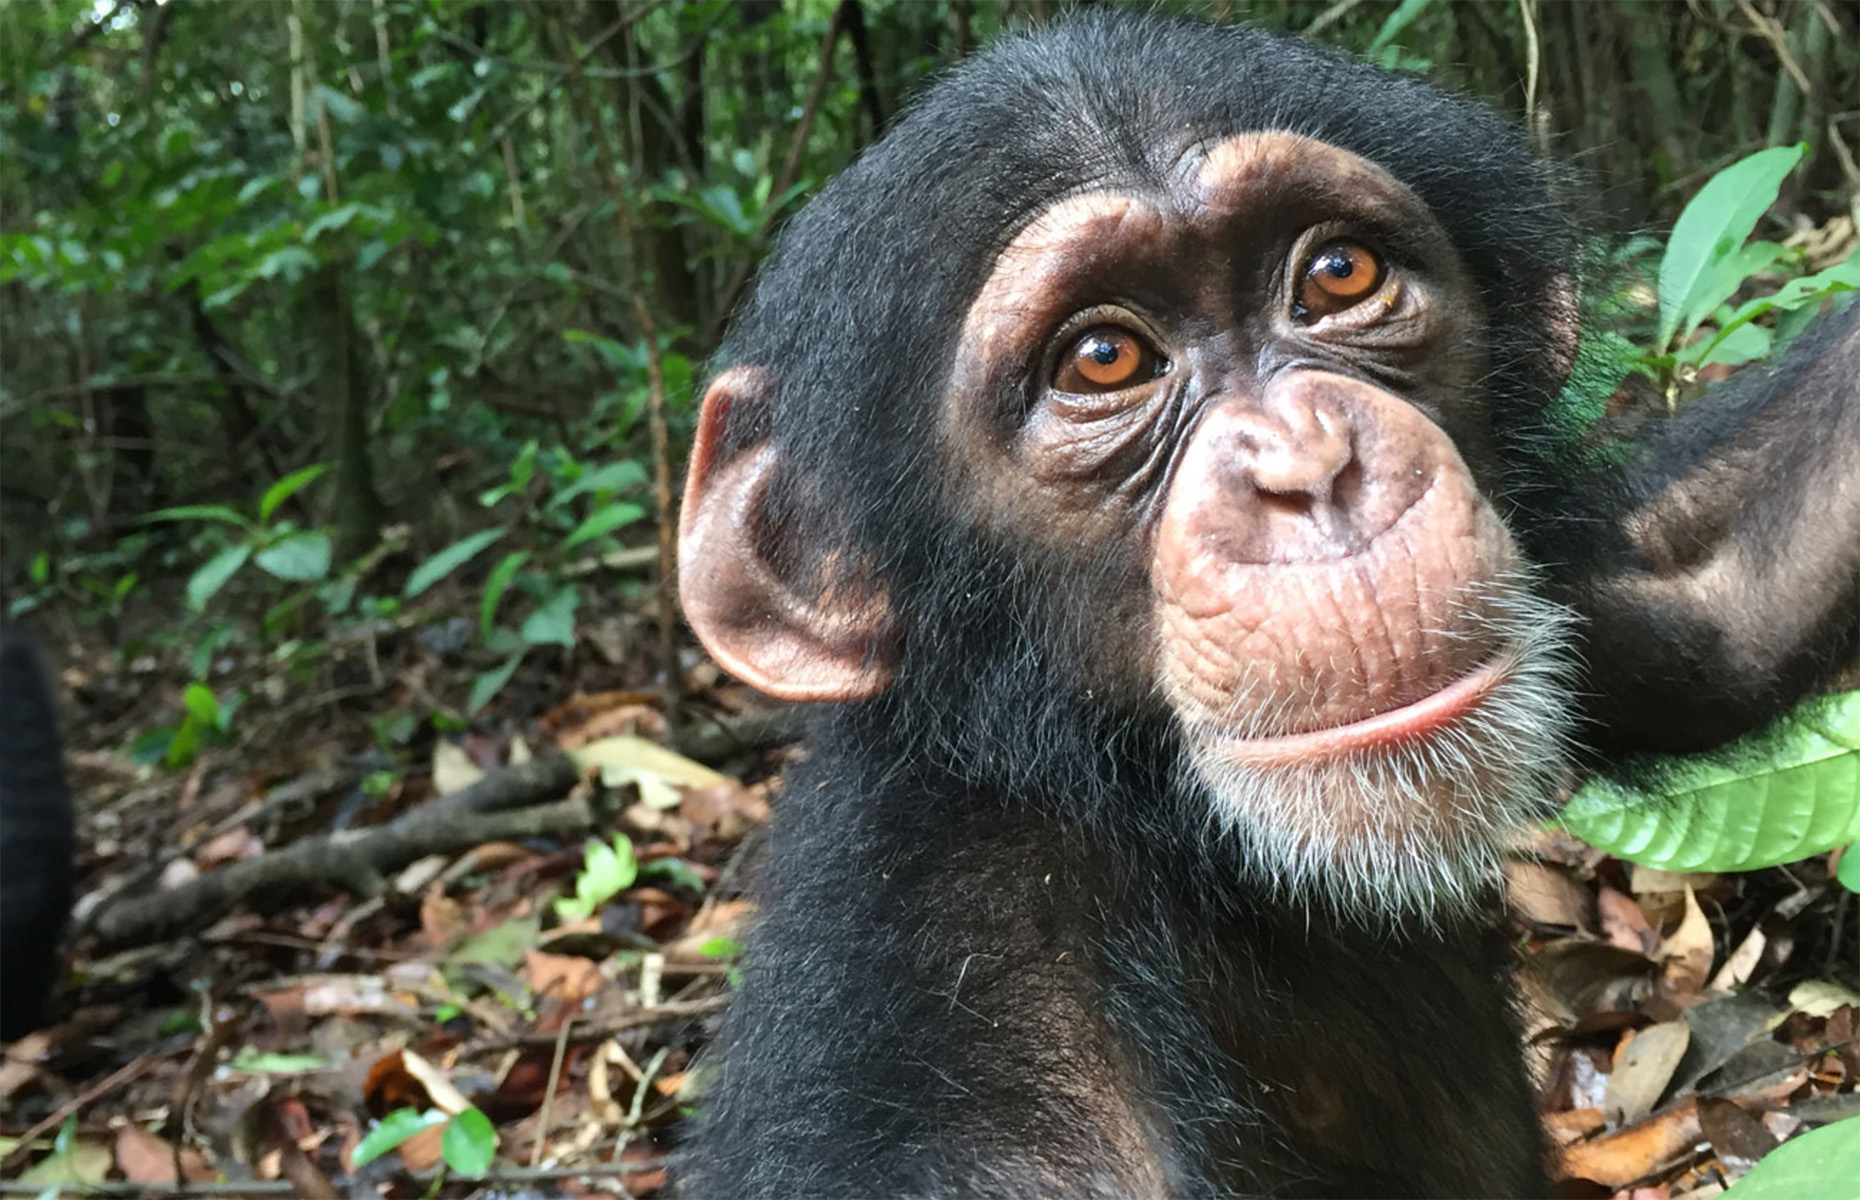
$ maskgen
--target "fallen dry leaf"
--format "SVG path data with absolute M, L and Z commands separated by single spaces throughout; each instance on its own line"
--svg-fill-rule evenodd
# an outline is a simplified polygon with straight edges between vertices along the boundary
M 116 1162 L 126 1181 L 137 1183 L 176 1184 L 175 1149 L 167 1141 L 131 1122 L 118 1129 L 115 1147 Z
M 1652 1176 L 1680 1156 L 1690 1152 L 1703 1138 L 1695 1099 L 1690 1098 L 1665 1113 L 1606 1136 L 1566 1147 L 1557 1158 L 1559 1177 L 1584 1179 L 1613 1188 L 1623 1188 Z
M 570 1004 L 576 1004 L 594 995 L 606 983 L 598 963 L 583 957 L 553 954 L 531 949 L 525 951 L 524 977 L 532 993 L 539 998 L 549 998 Z
M 1536 926 L 1594 931 L 1595 926 L 1589 890 L 1565 872 L 1538 862 L 1512 861 L 1505 864 L 1506 894 L 1510 906 L 1525 919 Z
M 1645 913 L 1632 897 L 1604 884 L 1599 889 L 1597 897 L 1598 914 L 1602 932 L 1610 943 L 1626 950 L 1650 956 L 1659 943 L 1658 934 Z
M 1691 1031 L 1684 1021 L 1672 1021 L 1648 1026 L 1625 1040 L 1617 1050 L 1614 1065 L 1605 1093 L 1605 1109 L 1611 1121 L 1618 1125 L 1633 1125 L 1644 1119 L 1652 1110 L 1667 1087 L 1689 1044 Z
M 1673 994 L 1681 997 L 1702 994 L 1713 961 L 1714 945 L 1710 924 L 1698 903 L 1693 889 L 1687 885 L 1684 894 L 1684 914 L 1678 926 L 1663 941 L 1658 957 L 1662 964 L 1665 981 Z

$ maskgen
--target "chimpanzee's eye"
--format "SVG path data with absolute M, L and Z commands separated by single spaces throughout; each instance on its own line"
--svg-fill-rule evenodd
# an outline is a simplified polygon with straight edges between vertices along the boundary
M 1323 245 L 1310 259 L 1301 274 L 1293 316 L 1307 323 L 1354 306 L 1375 293 L 1384 278 L 1383 264 L 1371 250 L 1357 242 L 1342 240 Z
M 1108 325 L 1093 328 L 1078 337 L 1061 356 L 1056 367 L 1052 386 L 1058 391 L 1075 394 L 1109 393 L 1147 381 L 1159 373 L 1159 357 L 1144 339 L 1126 329 Z

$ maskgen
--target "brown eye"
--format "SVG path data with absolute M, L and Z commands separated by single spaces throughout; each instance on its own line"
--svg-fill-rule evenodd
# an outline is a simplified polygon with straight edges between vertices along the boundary
M 1129 331 L 1113 326 L 1105 326 L 1090 330 L 1077 339 L 1062 356 L 1055 372 L 1053 387 L 1059 391 L 1076 394 L 1110 392 L 1141 382 L 1155 375 L 1155 355 L 1144 341 Z
M 1294 316 L 1302 320 L 1314 320 L 1351 307 L 1372 295 L 1383 281 L 1383 268 L 1378 258 L 1367 248 L 1356 242 L 1338 241 L 1323 246 L 1310 259 L 1299 285 Z

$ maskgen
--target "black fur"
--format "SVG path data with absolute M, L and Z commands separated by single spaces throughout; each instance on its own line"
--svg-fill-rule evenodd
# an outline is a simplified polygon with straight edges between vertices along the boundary
M 1485 315 L 1485 401 L 1498 458 L 1488 478 L 1555 595 L 1588 619 L 1595 741 L 1631 745 L 1698 743 L 1752 726 L 1811 683 L 1852 636 L 1860 491 L 1849 486 L 1828 530 L 1810 534 L 1806 491 L 1860 460 L 1853 316 L 1804 355 L 1672 422 L 1640 460 L 1615 474 L 1565 478 L 1551 465 L 1543 416 L 1567 373 L 1575 317 L 1560 285 L 1576 276 L 1580 241 L 1559 200 L 1560 176 L 1531 157 L 1516 132 L 1484 109 L 1297 40 L 1173 19 L 1108 13 L 1005 39 L 948 75 L 792 223 L 724 349 L 721 362 L 777 366 L 773 405 L 731 431 L 739 447 L 770 438 L 789 470 L 769 519 L 798 573 L 848 548 L 882 580 L 908 634 L 892 686 L 875 700 L 816 713 L 811 757 L 781 798 L 746 975 L 682 1173 L 687 1195 L 1519 1195 L 1546 1188 L 1494 920 L 1371 934 L 1346 913 L 1286 906 L 1236 885 L 1233 847 L 1208 834 L 1205 803 L 1177 781 L 1178 745 L 1164 709 L 1114 710 L 1087 697 L 1075 666 L 1091 657 L 1079 609 L 1130 592 L 1142 564 L 1082 560 L 980 536 L 942 480 L 937 421 L 961 322 L 999 246 L 1057 196 L 1114 182 L 1141 189 L 1190 145 L 1249 130 L 1294 130 L 1377 161 L 1426 201 L 1468 265 Z M 1708 594 L 1653 560 L 1632 523 L 1699 465 L 1732 463 L 1711 495 L 1729 539 L 1689 550 L 1766 561 L 1763 596 Z M 1740 635 L 1721 619 L 1745 602 L 1790 617 Z M 1800 540 L 1805 558 L 1762 553 L 1776 536 Z M 1678 518 L 1651 522 L 1655 540 L 1689 537 Z
M 57 978 L 59 941 L 72 900 L 73 814 L 62 765 L 53 699 L 43 662 L 22 635 L 0 626 L 0 1040 L 12 1040 L 30 1031 L 43 1019 L 46 1001 Z

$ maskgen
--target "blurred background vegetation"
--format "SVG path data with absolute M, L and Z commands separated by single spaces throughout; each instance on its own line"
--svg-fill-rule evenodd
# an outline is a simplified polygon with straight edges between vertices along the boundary
M 279 0 L 16 0 L 0 8 L 0 592 L 6 614 L 61 645 L 105 647 L 121 661 L 158 659 L 202 681 L 223 652 L 266 656 L 291 675 L 324 669 L 336 644 L 385 629 L 425 629 L 469 668 L 438 707 L 481 712 L 527 660 L 558 668 L 590 645 L 633 686 L 677 677 L 681 651 L 658 579 L 702 364 L 780 222 L 876 136 L 927 76 L 1004 29 L 1050 20 L 1071 6 L 1054 0 L 685 0 Z M 1157 6 L 1314 36 L 1490 101 L 1587 174 L 1622 232 L 1659 227 L 1712 172 L 1764 145 L 1809 145 L 1769 222 L 1838 230 L 1860 176 L 1860 8 L 1830 0 L 1690 0 L 1684 3 L 1249 0 Z M 187 698 L 188 720 L 144 749 L 179 760 L 231 718 L 212 694 Z

